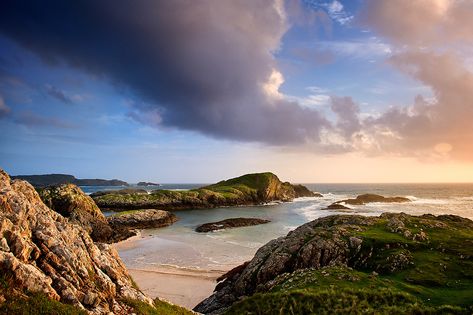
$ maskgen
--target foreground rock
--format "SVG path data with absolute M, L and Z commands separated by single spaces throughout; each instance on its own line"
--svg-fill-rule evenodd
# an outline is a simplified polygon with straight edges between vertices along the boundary
M 156 190 L 149 194 L 126 193 L 110 191 L 95 193 L 91 195 L 98 206 L 102 209 L 115 209 L 119 210 L 126 209 L 133 209 L 154 208 L 168 210 L 195 209 L 220 207 L 224 206 L 253 205 L 262 204 L 274 201 L 290 201 L 298 197 L 315 197 L 319 195 L 309 191 L 307 188 L 301 185 L 292 185 L 286 182 L 284 183 L 279 180 L 277 176 L 271 173 L 258 173 L 256 174 L 249 174 L 236 178 L 231 179 L 197 189 L 185 191 Z
M 209 232 L 224 229 L 241 227 L 257 225 L 268 223 L 271 221 L 263 219 L 255 218 L 231 218 L 216 222 L 206 223 L 201 225 L 196 228 L 196 232 Z
M 374 194 L 364 194 L 360 195 L 353 199 L 347 199 L 335 202 L 327 207 L 326 210 L 339 209 L 351 209 L 342 204 L 355 205 L 363 205 L 369 203 L 378 203 L 376 202 L 385 203 L 400 203 L 411 202 L 411 200 L 405 197 L 385 197 L 380 195 Z
M 86 230 L 79 225 L 71 224 L 69 220 L 47 207 L 41 200 L 38 194 L 28 182 L 18 180 L 12 181 L 4 171 L 0 170 L 0 272 L 2 278 L 1 297 L 0 301 L 26 298 L 30 293 L 38 292 L 50 299 L 73 305 L 80 309 L 84 309 L 97 314 L 112 312 L 116 314 L 129 314 L 134 310 L 124 300 L 132 300 L 152 306 L 152 301 L 136 288 L 125 267 L 114 248 L 106 244 L 94 243 Z
M 196 311 L 208 314 L 227 312 L 231 314 L 242 314 L 250 312 L 255 314 L 292 313 L 296 314 L 317 313 L 357 313 L 361 311 L 372 314 L 413 313 L 444 314 L 467 314 L 473 310 L 473 267 L 473 221 L 452 215 L 437 216 L 425 215 L 417 217 L 404 214 L 387 213 L 377 217 L 339 215 L 322 218 L 303 225 L 285 236 L 274 240 L 259 249 L 252 260 L 236 268 L 223 276 L 214 294 L 195 307 Z
M 109 223 L 112 228 L 144 229 L 151 228 L 158 228 L 167 226 L 171 225 L 177 221 L 177 217 L 173 214 L 169 212 L 161 210 L 153 209 L 145 209 L 141 210 L 137 210 L 131 211 L 124 213 L 119 213 L 111 216 L 107 218 Z
M 164 306 L 168 314 L 184 314 L 186 310 L 172 311 L 175 307 L 160 301 L 153 301 L 142 293 L 134 283 L 115 249 L 111 245 L 93 242 L 87 231 L 79 224 L 72 224 L 69 220 L 46 206 L 41 200 L 38 194 L 29 183 L 19 180 L 10 181 L 9 176 L 1 169 L 0 172 L 0 314 L 15 314 L 42 313 L 61 314 L 65 312 L 72 314 L 85 314 L 84 310 L 93 314 L 129 314 L 136 313 L 136 308 L 152 310 L 159 315 L 158 307 Z
M 75 185 L 71 184 L 65 184 L 57 186 L 49 187 L 37 190 L 43 202 L 50 208 L 63 216 L 68 218 L 73 223 L 79 224 L 81 226 L 88 232 L 94 241 L 103 242 L 108 242 L 112 239 L 113 232 L 101 210 L 96 205 L 92 198 L 83 193 L 81 189 Z

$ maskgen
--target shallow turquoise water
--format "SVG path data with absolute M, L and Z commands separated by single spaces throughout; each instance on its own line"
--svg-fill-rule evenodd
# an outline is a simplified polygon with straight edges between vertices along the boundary
M 387 196 L 406 196 L 412 199 L 412 203 L 396 204 L 375 203 L 363 206 L 356 206 L 345 214 L 378 215 L 384 212 L 404 212 L 415 215 L 424 213 L 443 214 L 455 214 L 473 219 L 473 184 L 307 184 L 311 190 L 322 192 L 324 198 L 299 198 L 293 202 L 258 206 L 176 211 L 179 221 L 170 227 L 142 231 L 143 238 L 136 242 L 137 247 L 120 249 L 120 255 L 128 267 L 140 269 L 151 269 L 161 266 L 172 266 L 181 268 L 226 270 L 252 258 L 257 249 L 272 239 L 285 235 L 296 227 L 319 217 L 343 213 L 336 211 L 321 210 L 325 207 L 335 201 L 365 193 L 375 193 Z M 257 226 L 225 230 L 208 233 L 197 233 L 193 230 L 200 224 L 235 217 L 257 217 L 271 220 L 271 223 Z

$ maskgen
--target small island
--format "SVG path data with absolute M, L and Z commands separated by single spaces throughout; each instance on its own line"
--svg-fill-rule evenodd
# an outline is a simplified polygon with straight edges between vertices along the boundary
M 405 197 L 398 197 L 400 196 L 392 197 L 385 197 L 380 195 L 374 194 L 362 194 L 353 199 L 347 199 L 335 202 L 323 209 L 326 210 L 349 210 L 350 208 L 344 205 L 364 205 L 368 203 L 400 203 L 411 202 L 411 200 Z
M 288 182 L 281 182 L 275 174 L 268 172 L 260 173 L 248 174 L 199 188 L 186 191 L 160 190 L 155 190 L 149 193 L 137 193 L 129 190 L 113 191 L 102 191 L 90 195 L 102 210 L 112 210 L 116 211 L 151 208 L 155 209 L 172 210 L 198 209 L 246 205 L 256 205 L 263 204 L 275 201 L 287 202 L 299 197 L 321 197 L 322 195 L 312 192 L 306 187 L 302 185 L 293 185 Z
M 196 232 L 205 233 L 224 229 L 242 227 L 251 226 L 263 224 L 271 222 L 269 220 L 257 218 L 230 218 L 215 222 L 206 223 L 199 226 L 195 229 Z
M 142 182 L 138 182 L 137 185 L 138 186 L 142 186 L 146 187 L 151 186 L 161 186 L 160 184 L 151 182 L 146 182 L 140 181 Z

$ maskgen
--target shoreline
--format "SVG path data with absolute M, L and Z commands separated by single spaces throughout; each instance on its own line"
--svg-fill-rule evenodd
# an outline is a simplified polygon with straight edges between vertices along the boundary
M 161 266 L 148 270 L 144 269 L 126 268 L 141 290 L 153 299 L 158 297 L 165 300 L 188 309 L 193 309 L 199 303 L 206 298 L 210 296 L 213 292 L 217 283 L 216 279 L 226 272 L 222 272 L 201 270 L 191 270 L 182 268 L 170 267 L 165 267 Z
M 151 267 L 145 267 L 138 265 L 128 263 L 124 260 L 125 265 L 128 271 L 141 290 L 153 299 L 159 297 L 159 298 L 180 306 L 191 309 L 203 300 L 212 294 L 217 284 L 216 279 L 227 272 L 229 270 L 211 270 L 185 267 L 181 267 L 176 265 L 155 265 Z M 141 229 L 137 235 L 123 241 L 113 244 L 119 254 L 125 251 L 132 250 L 140 247 L 139 242 L 145 240 L 154 238 L 143 234 Z

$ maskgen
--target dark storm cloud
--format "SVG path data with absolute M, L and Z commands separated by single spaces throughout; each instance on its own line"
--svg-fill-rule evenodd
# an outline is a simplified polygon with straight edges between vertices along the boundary
M 150 113 L 160 116 L 153 120 L 163 125 L 201 132 L 214 137 L 278 144 L 299 143 L 308 140 L 318 142 L 321 129 L 331 124 L 315 110 L 305 108 L 267 92 L 278 88 L 267 84 L 276 67 L 272 52 L 276 50 L 287 27 L 282 2 L 265 0 L 219 1 L 204 0 L 156 1 L 59 1 L 17 1 L 4 0 L 0 6 L 0 32 L 41 56 L 44 61 L 52 65 L 66 63 L 87 72 L 104 77 L 118 86 L 128 88 L 149 105 L 136 107 L 137 118 Z

